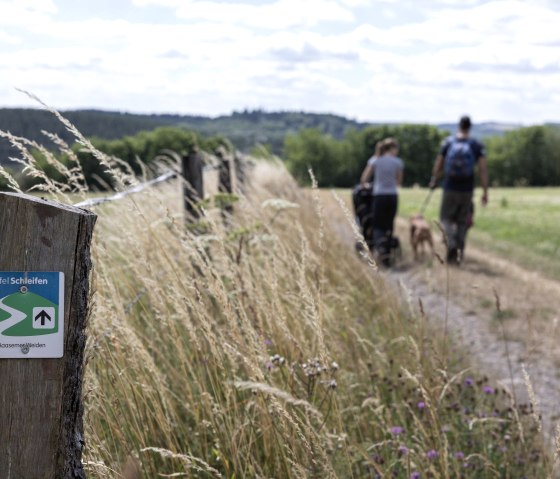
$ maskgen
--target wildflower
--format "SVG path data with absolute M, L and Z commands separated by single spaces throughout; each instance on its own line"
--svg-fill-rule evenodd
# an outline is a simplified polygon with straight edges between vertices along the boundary
M 432 460 L 438 457 L 438 453 L 436 450 L 432 449 L 433 450 L 429 450 L 426 454 L 426 457 L 431 460 Z
M 426 406 L 425 402 L 421 401 L 417 404 L 418 409 L 422 409 L 421 410 L 425 408 Z
M 333 371 L 337 371 L 339 369 L 339 365 L 335 362 L 333 361 L 331 364 L 331 370 Z
M 411 474 L 410 479 L 420 479 L 421 476 L 419 472 L 416 471 Z
M 337 381 L 333 379 L 328 382 L 328 388 L 333 390 L 337 388 Z
M 274 343 L 269 339 L 265 339 L 264 342 L 264 343 L 266 346 L 270 346 Z
M 454 453 L 454 458 L 458 460 L 463 460 L 465 458 L 465 454 L 463 452 L 459 451 L 458 451 Z
M 486 394 L 494 394 L 495 390 L 490 386 L 484 386 L 483 391 Z
M 285 364 L 285 358 L 277 354 L 270 356 L 270 362 L 276 365 L 277 365 L 281 366 Z
M 398 453 L 403 456 L 408 454 L 409 453 L 409 449 L 404 445 L 400 445 L 398 449 Z
M 466 378 L 464 383 L 466 384 L 464 385 L 471 387 L 469 386 L 473 386 L 474 382 L 474 380 L 472 378 L 468 377 L 469 378 Z
M 404 428 L 399 426 L 393 426 L 391 429 L 391 433 L 396 436 L 397 436 L 404 432 Z

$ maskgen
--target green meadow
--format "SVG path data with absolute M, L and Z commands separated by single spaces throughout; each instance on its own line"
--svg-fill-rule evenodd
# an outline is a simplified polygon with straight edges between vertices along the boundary
M 489 194 L 489 203 L 485 208 L 480 205 L 481 188 L 475 191 L 475 211 L 474 226 L 469 233 L 469 240 L 471 244 L 511 260 L 527 268 L 537 270 L 556 279 L 560 279 L 560 188 L 491 188 Z M 406 218 L 421 208 L 428 195 L 428 190 L 423 188 L 403 188 L 400 194 L 399 215 Z M 438 221 L 442 190 L 438 189 L 433 194 L 425 211 L 426 219 Z

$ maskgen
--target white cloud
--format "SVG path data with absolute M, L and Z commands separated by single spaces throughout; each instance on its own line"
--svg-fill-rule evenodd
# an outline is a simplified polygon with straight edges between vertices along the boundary
M 161 5 L 175 8 L 177 17 L 186 20 L 201 20 L 240 25 L 247 25 L 255 28 L 270 29 L 279 29 L 300 26 L 312 27 L 321 22 L 350 22 L 354 20 L 353 12 L 334 0 L 276 0 L 271 3 L 255 4 L 194 0 L 133 0 L 138 5 Z M 357 0 L 346 0 L 346 4 L 355 2 Z
M 23 26 L 39 24 L 44 22 L 48 22 L 52 15 L 57 12 L 57 8 L 52 0 L 0 0 L 0 25 L 5 26 Z
M 0 43 L 2 43 L 14 45 L 15 45 L 21 42 L 20 38 L 16 36 L 0 30 Z
M 428 0 L 375 1 L 376 9 L 364 0 L 275 0 L 255 5 L 238 0 L 227 2 L 192 0 L 133 0 L 138 7 L 150 6 L 150 15 L 165 5 L 167 22 L 134 22 L 122 15 L 120 19 L 80 16 L 62 22 L 53 3 L 36 1 L 23 2 L 20 7 L 31 14 L 31 20 L 0 34 L 0 43 L 12 42 L 13 48 L 0 48 L 0 88 L 6 101 L 15 103 L 13 92 L 7 93 L 14 85 L 36 92 L 48 102 L 63 108 L 92 106 L 143 111 L 179 111 L 213 115 L 247 107 L 298 109 L 339 112 L 360 119 L 424 121 L 453 120 L 464 111 L 470 111 L 476 119 L 508 119 L 530 121 L 559 117 L 553 106 L 560 97 L 560 60 L 557 53 L 560 42 L 560 11 L 548 8 L 543 0 L 536 4 L 515 0 L 471 1 Z M 19 9 L 20 2 L 0 2 L 0 14 Z M 387 7 L 398 15 L 386 23 L 380 12 Z M 402 14 L 403 2 L 407 10 L 405 19 Z M 27 31 L 33 34 L 32 40 L 26 40 Z M 8 20 L 0 15 L 0 25 Z

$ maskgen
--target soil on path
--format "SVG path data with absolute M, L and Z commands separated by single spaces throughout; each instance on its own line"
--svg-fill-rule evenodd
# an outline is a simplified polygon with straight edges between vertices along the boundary
M 467 255 L 461 268 L 445 268 L 437 259 L 427 254 L 418 262 L 413 261 L 408 242 L 408 223 L 401 219 L 396 226 L 403 248 L 403 257 L 395 268 L 381 272 L 400 290 L 400 294 L 419 315 L 419 300 L 421 300 L 426 318 L 441 329 L 447 324 L 449 335 L 466 350 L 474 367 L 487 374 L 514 392 L 518 403 L 529 403 L 530 399 L 523 369 L 527 372 L 537 400 L 536 409 L 542 416 L 545 435 L 551 439 L 560 416 L 560 379 L 558 375 L 559 353 L 556 347 L 559 337 L 559 320 L 556 315 L 560 308 L 560 283 L 544 278 L 537 272 L 525 270 L 514 263 L 497 257 L 468 245 Z M 347 218 L 329 195 L 323 197 L 329 208 L 330 226 L 352 249 L 355 241 L 354 234 Z M 443 256 L 444 245 L 438 243 L 436 250 Z M 496 293 L 500 303 L 500 313 L 496 307 Z M 437 244 L 440 234 L 433 231 Z

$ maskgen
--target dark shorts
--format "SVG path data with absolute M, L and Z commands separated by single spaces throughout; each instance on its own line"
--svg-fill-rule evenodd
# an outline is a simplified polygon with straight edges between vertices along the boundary
M 470 213 L 471 213 L 471 207 L 473 195 L 472 191 L 467 192 L 451 191 L 444 191 L 443 197 L 441 205 L 440 216 L 441 222 L 446 221 L 461 224 L 466 224 Z

